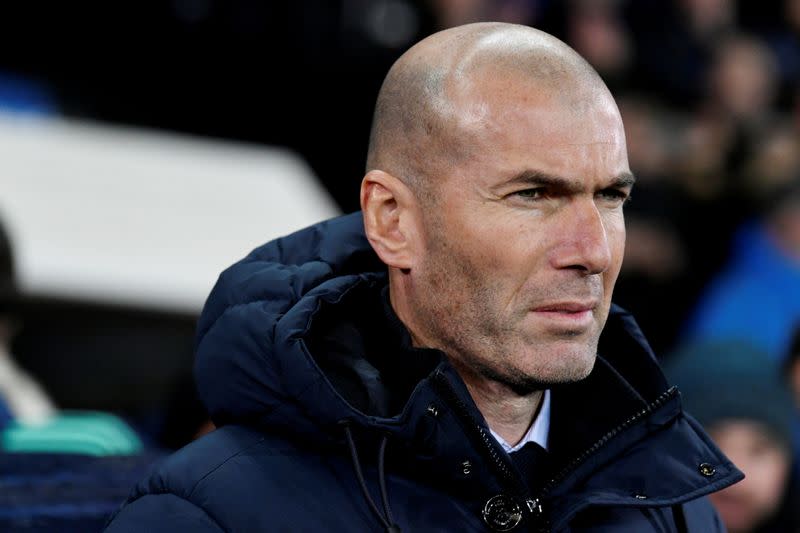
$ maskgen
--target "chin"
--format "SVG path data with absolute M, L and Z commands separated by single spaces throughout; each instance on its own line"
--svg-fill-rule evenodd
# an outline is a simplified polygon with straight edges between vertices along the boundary
M 483 373 L 485 377 L 503 383 L 520 396 L 524 396 L 536 391 L 547 389 L 554 386 L 578 382 L 586 378 L 591 372 L 594 366 L 595 356 L 587 360 L 581 358 L 568 365 L 539 365 L 534 369 L 506 369 L 506 372 L 496 373 L 491 371 Z
M 555 339 L 550 342 L 540 342 L 536 349 L 533 361 L 538 360 L 541 371 L 551 374 L 564 376 L 565 381 L 578 381 L 588 376 L 591 372 L 597 359 L 597 336 L 582 335 L 569 338 L 561 338 Z
M 593 369 L 597 357 L 593 355 L 590 357 L 575 359 L 573 364 L 566 366 L 560 366 L 552 370 L 550 381 L 555 384 L 562 384 L 578 382 L 589 376 Z
M 542 354 L 540 349 L 534 357 L 538 358 L 538 363 L 526 374 L 544 383 L 553 384 L 564 384 L 577 382 L 586 378 L 593 370 L 597 356 L 595 347 L 588 348 L 584 342 L 579 346 L 565 346 L 555 347 L 546 354 Z

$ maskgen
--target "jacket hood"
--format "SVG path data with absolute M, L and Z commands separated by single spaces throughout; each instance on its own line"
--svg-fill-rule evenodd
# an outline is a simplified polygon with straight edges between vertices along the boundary
M 307 418 L 304 397 L 321 410 L 313 417 L 319 420 L 339 420 L 353 415 L 351 407 L 331 386 L 309 353 L 302 339 L 313 315 L 322 303 L 336 301 L 361 282 L 368 282 L 384 276 L 385 267 L 373 252 L 364 234 L 360 212 L 326 221 L 263 245 L 221 274 L 204 307 L 197 329 L 195 375 L 199 391 L 214 422 L 220 425 L 235 422 L 259 422 L 265 419 L 292 420 L 293 424 Z

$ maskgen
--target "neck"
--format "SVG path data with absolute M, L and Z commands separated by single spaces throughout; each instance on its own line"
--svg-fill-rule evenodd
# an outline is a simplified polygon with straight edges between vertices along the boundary
M 415 316 L 405 304 L 408 300 L 398 296 L 402 289 L 393 283 L 390 275 L 390 301 L 392 307 L 409 332 L 413 346 L 440 349 L 446 354 L 464 382 L 477 407 L 487 422 L 490 428 L 512 446 L 516 445 L 524 436 L 535 419 L 543 397 L 543 390 L 537 390 L 525 395 L 518 394 L 504 384 L 481 375 L 468 366 L 460 363 L 459 359 L 432 340 L 425 337 L 423 328 L 419 327 L 411 317 Z
M 451 359 L 456 369 L 464 381 L 477 407 L 484 417 L 490 428 L 512 446 L 520 442 L 536 418 L 543 399 L 543 390 L 537 390 L 525 395 L 520 395 L 511 390 L 508 386 L 476 374 Z

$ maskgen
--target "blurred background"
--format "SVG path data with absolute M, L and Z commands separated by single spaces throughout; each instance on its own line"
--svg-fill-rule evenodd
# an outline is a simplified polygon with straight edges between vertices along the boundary
M 616 96 L 625 121 L 631 167 L 639 179 L 627 211 L 628 245 L 614 300 L 634 313 L 657 354 L 668 367 L 689 353 L 713 366 L 726 364 L 729 343 L 774 370 L 774 387 L 800 399 L 800 373 L 792 343 L 800 318 L 800 0 L 276 0 L 185 0 L 54 3 L 29 0 L 0 6 L 0 223 L 3 227 L 0 334 L 9 374 L 0 380 L 8 426 L 18 432 L 58 413 L 111 413 L 133 431 L 131 450 L 174 450 L 209 428 L 191 380 L 194 323 L 219 272 L 258 244 L 327 217 L 357 209 L 373 105 L 383 77 L 394 60 L 414 42 L 439 29 L 474 21 L 499 20 L 534 26 L 562 38 L 595 66 Z M 796 531 L 791 492 L 793 466 L 787 476 L 770 475 L 778 495 L 763 504 L 747 492 L 720 506 L 747 510 L 726 520 L 731 531 Z M 722 419 L 749 419 L 790 465 L 799 456 L 797 407 L 793 404 L 778 429 L 735 406 Z M 27 452 L 43 437 L 17 432 L 12 440 Z M 718 395 L 707 382 L 699 393 L 711 400 Z

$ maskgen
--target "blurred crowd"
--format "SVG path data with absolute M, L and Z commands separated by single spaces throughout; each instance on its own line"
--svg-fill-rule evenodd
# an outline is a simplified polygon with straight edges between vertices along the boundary
M 253 2 L 175 1 L 153 38 L 159 46 L 177 32 L 189 44 L 235 33 L 238 40 L 219 45 L 234 55 L 240 42 L 265 46 L 257 53 L 252 46 L 225 69 L 215 56 L 188 57 L 173 82 L 188 91 L 167 90 L 156 98 L 133 81 L 127 109 L 122 81 L 117 92 L 90 88 L 92 76 L 80 83 L 35 57 L 19 71 L 45 86 L 47 107 L 74 115 L 289 146 L 306 158 L 345 211 L 356 209 L 371 111 L 380 81 L 393 60 L 417 39 L 437 29 L 480 20 L 497 20 L 532 25 L 562 38 L 586 58 L 605 79 L 618 101 L 626 127 L 631 170 L 639 178 L 626 214 L 628 236 L 625 262 L 614 300 L 634 313 L 672 378 L 682 387 L 686 404 L 749 477 L 744 482 L 720 494 L 714 501 L 731 531 L 800 531 L 800 496 L 796 486 L 800 453 L 800 78 L 800 0 L 748 2 L 732 0 L 370 0 L 310 1 L 256 8 Z M 201 81 L 214 77 L 218 108 L 212 105 Z M 12 329 L 0 320 L 0 341 L 8 342 Z M 207 110 L 208 123 L 201 122 L 191 105 Z M 42 393 L 39 410 L 54 410 Z M 153 68 L 166 73 L 167 65 L 153 58 Z M 254 64 L 247 60 L 264 56 L 265 61 Z M 1 68 L 20 66 L 7 60 Z M 164 86 L 174 80 L 165 73 Z

